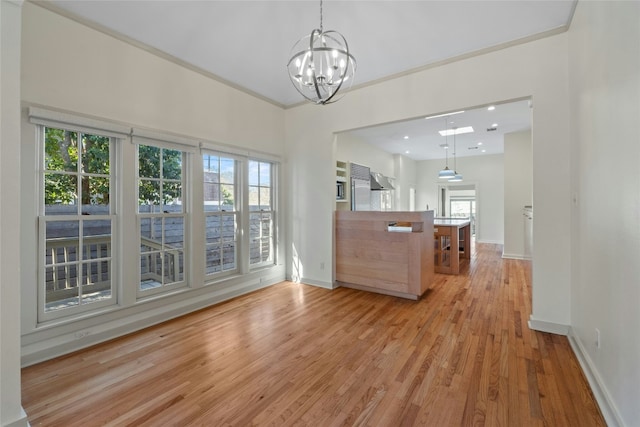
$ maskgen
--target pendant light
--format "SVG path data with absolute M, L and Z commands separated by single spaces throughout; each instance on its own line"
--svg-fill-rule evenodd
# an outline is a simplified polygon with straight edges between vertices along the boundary
M 297 91 L 308 100 L 316 104 L 324 105 L 337 101 L 352 84 L 354 79 L 356 64 L 354 56 L 350 53 L 346 39 L 337 31 L 323 29 L 322 13 L 323 0 L 320 0 L 320 28 L 312 31 L 309 36 L 305 36 L 294 45 L 287 66 L 290 79 Z M 342 88 L 342 95 L 338 97 L 336 96 Z
M 455 172 L 448 168 L 448 132 L 445 132 L 446 141 L 445 146 L 445 168 L 439 171 L 438 176 L 441 179 L 450 179 L 454 177 L 455 176 Z M 446 131 L 447 124 L 447 120 L 446 118 L 444 119 L 445 123 L 445 129 Z
M 454 176 L 449 179 L 448 182 L 461 182 L 463 179 L 462 175 L 457 172 L 456 153 L 456 138 L 457 128 L 453 128 L 454 142 L 454 149 L 453 153 L 454 161 Z

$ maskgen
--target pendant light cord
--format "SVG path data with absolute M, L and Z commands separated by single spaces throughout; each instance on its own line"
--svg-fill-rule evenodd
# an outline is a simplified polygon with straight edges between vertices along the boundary
M 453 129 L 454 131 L 454 135 L 453 133 L 454 139 L 454 150 L 453 154 L 454 158 L 454 170 L 456 173 L 457 175 L 457 171 L 456 152 L 456 133 L 457 127 Z
M 448 126 L 447 119 L 445 116 L 444 120 L 445 124 L 445 150 L 446 162 L 445 164 L 448 169 L 448 147 L 449 149 L 448 142 Z

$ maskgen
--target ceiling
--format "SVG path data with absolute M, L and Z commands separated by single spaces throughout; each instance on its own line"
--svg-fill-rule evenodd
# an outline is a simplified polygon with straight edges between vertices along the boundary
M 320 1 L 299 1 L 127 0 L 51 0 L 39 3 L 71 18 L 169 58 L 283 107 L 296 105 L 304 101 L 287 77 L 286 66 L 294 43 L 320 25 Z M 521 0 L 499 1 L 477 0 L 444 1 L 366 0 L 339 1 L 325 0 L 323 6 L 324 30 L 337 30 L 344 35 L 358 63 L 353 87 L 385 79 L 450 59 L 565 30 L 568 26 L 577 0 Z M 476 133 L 456 136 L 459 156 L 502 152 L 502 135 L 506 132 L 523 129 L 530 120 L 530 111 L 527 100 L 503 106 L 489 113 L 483 108 L 450 117 L 460 126 L 472 124 Z M 435 132 L 445 125 L 442 119 L 421 119 L 354 131 L 359 136 L 389 152 L 400 152 L 414 159 L 443 158 L 442 139 Z M 487 152 L 467 148 L 482 141 Z M 485 129 L 497 121 L 499 129 L 491 134 Z
M 416 119 L 353 130 L 344 133 L 373 145 L 392 154 L 398 153 L 415 160 L 443 159 L 447 156 L 451 157 L 455 147 L 456 157 L 497 154 L 502 153 L 504 149 L 503 138 L 505 133 L 516 132 L 531 129 L 532 102 L 526 99 L 517 101 L 449 112 L 454 114 L 438 117 L 421 117 Z M 474 132 L 456 135 L 454 140 L 453 136 L 442 136 L 438 131 L 460 129 L 471 126 Z M 448 143 L 449 149 L 445 149 Z

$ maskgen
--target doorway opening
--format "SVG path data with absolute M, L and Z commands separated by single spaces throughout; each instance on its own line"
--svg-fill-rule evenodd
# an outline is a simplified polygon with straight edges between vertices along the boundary
M 471 235 L 475 238 L 477 221 L 476 196 L 476 185 L 467 183 L 461 184 L 448 183 L 438 185 L 438 191 L 439 199 L 438 204 L 440 208 L 440 216 L 448 218 L 469 218 L 471 225 Z

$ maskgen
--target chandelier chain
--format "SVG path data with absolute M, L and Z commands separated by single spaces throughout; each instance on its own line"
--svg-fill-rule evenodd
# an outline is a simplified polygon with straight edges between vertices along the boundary
M 323 0 L 320 0 L 320 31 L 322 34 L 323 30 Z

